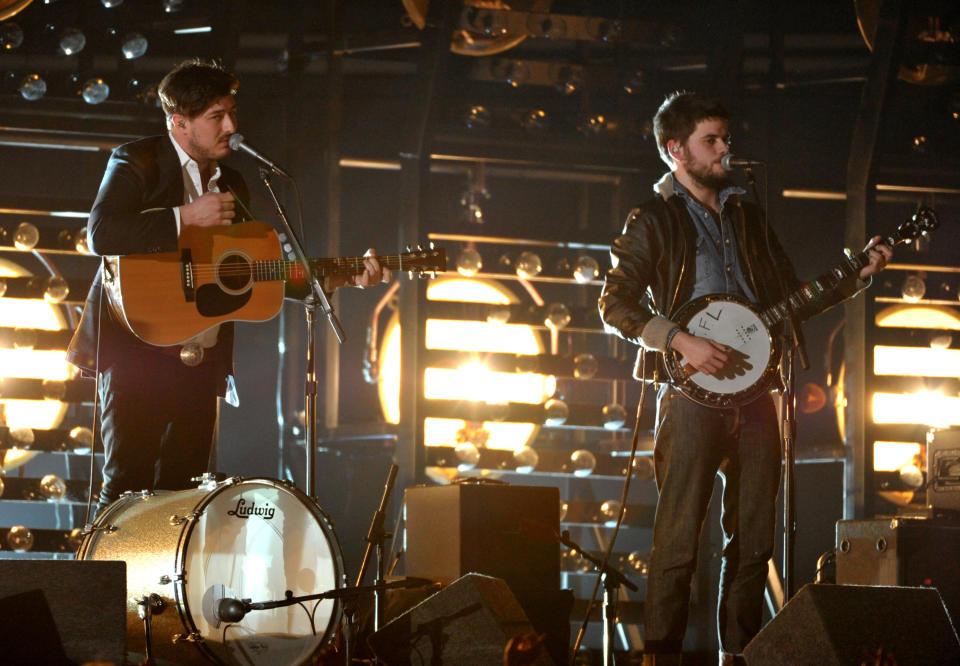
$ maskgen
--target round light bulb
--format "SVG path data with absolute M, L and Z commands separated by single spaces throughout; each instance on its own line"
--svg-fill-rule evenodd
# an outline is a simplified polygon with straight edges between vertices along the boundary
M 16 23 L 10 22 L 0 23 L 0 48 L 7 51 L 15 49 L 21 46 L 23 42 L 24 36 L 23 29 Z
M 475 248 L 469 247 L 465 247 L 459 254 L 457 258 L 457 269 L 460 274 L 466 277 L 472 277 L 481 270 L 483 264 L 481 255 Z
M 61 478 L 53 474 L 47 474 L 40 479 L 40 490 L 42 495 L 49 500 L 57 501 L 61 500 L 65 497 L 67 489 L 66 482 Z
M 455 453 L 459 461 L 458 468 L 459 471 L 467 471 L 473 469 L 479 461 L 480 457 L 480 453 L 476 445 L 470 442 L 461 442 L 455 448 Z
M 570 457 L 570 461 L 573 468 L 574 475 L 580 477 L 589 476 L 595 469 L 597 461 L 596 457 L 590 450 L 580 449 L 573 452 Z
M 148 40 L 140 33 L 134 32 L 126 35 L 122 45 L 121 50 L 125 58 L 129 60 L 138 58 L 144 55 L 148 48 Z
M 47 88 L 46 81 L 36 73 L 25 76 L 19 87 L 19 91 L 22 97 L 28 101 L 35 101 L 40 99 L 46 94 Z
M 544 408 L 545 415 L 544 424 L 551 426 L 556 426 L 563 425 L 566 421 L 569 415 L 569 407 L 564 401 L 557 399 L 550 399 L 545 403 Z
M 548 327 L 556 330 L 560 330 L 566 327 L 571 322 L 571 314 L 567 306 L 562 303 L 554 303 L 548 306 L 544 323 Z
M 101 78 L 96 77 L 88 80 L 84 83 L 82 90 L 82 96 L 85 102 L 94 105 L 102 103 L 109 97 L 110 91 L 109 85 Z
M 517 259 L 516 268 L 517 275 L 523 278 L 532 278 L 538 275 L 542 272 L 543 266 L 541 259 L 536 253 L 529 251 L 523 251 Z
M 11 527 L 7 535 L 7 542 L 11 549 L 17 552 L 27 552 L 34 546 L 34 535 L 28 528 L 19 525 Z
M 18 250 L 25 251 L 32 251 L 36 246 L 39 240 L 39 230 L 35 225 L 29 222 L 21 222 L 17 227 L 14 233 L 14 245 Z
M 74 55 L 80 53 L 84 48 L 86 44 L 86 38 L 83 32 L 76 28 L 67 28 L 61 35 L 59 42 L 59 48 L 64 55 Z
M 596 279 L 599 275 L 599 265 L 595 258 L 588 255 L 584 255 L 577 258 L 573 273 L 575 280 L 579 283 L 584 284 Z
M 615 403 L 606 404 L 602 409 L 603 428 L 610 430 L 615 430 L 624 426 L 627 417 L 626 412 L 623 406 Z
M 597 374 L 599 362 L 592 353 L 582 353 L 574 356 L 574 369 L 573 373 L 575 378 L 580 379 L 591 379 Z
M 64 301 L 69 294 L 69 286 L 67 282 L 64 278 L 57 276 L 53 276 L 48 279 L 47 286 L 44 293 L 44 298 L 47 302 L 54 303 L 60 303 Z
M 534 471 L 539 461 L 539 455 L 532 447 L 524 446 L 514 451 L 513 455 L 515 470 L 519 473 L 528 474 Z

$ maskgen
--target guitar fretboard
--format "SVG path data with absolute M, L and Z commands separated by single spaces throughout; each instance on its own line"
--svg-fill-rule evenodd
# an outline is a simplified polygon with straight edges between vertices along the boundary
M 392 255 L 377 255 L 379 263 L 387 269 L 405 271 L 430 271 L 443 270 L 443 267 L 436 264 L 436 251 L 424 251 Z M 253 279 L 257 281 L 269 281 L 284 280 L 301 281 L 305 278 L 302 266 L 298 261 L 278 260 L 255 261 L 252 265 Z M 315 275 L 320 278 L 336 275 L 355 275 L 363 272 L 365 257 L 361 256 L 327 259 L 310 259 L 310 265 Z

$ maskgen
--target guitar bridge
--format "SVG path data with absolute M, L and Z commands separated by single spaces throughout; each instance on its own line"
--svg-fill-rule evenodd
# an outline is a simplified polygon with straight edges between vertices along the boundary
M 185 299 L 185 302 L 194 302 L 196 299 L 196 285 L 195 285 L 191 251 L 188 247 L 181 250 L 181 281 Z

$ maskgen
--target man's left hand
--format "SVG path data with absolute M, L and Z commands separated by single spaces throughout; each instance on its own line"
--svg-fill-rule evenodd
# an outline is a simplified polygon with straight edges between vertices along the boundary
M 391 271 L 380 264 L 375 249 L 369 248 L 364 256 L 364 271 L 350 276 L 333 278 L 334 282 L 327 287 L 337 288 L 343 286 L 356 286 L 361 288 L 365 288 L 383 282 L 389 282 L 391 279 Z
M 870 241 L 865 248 L 870 262 L 860 270 L 859 277 L 865 279 L 882 271 L 893 256 L 893 249 L 887 244 L 882 242 L 882 236 L 875 236 Z

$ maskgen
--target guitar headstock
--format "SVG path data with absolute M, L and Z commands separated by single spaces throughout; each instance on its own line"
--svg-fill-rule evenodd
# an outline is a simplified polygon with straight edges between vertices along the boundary
M 935 212 L 932 208 L 925 206 L 918 206 L 917 210 L 910 218 L 899 225 L 894 236 L 892 244 L 905 243 L 909 243 L 928 233 L 937 229 L 940 225 L 939 221 Z
M 411 279 L 415 277 L 435 277 L 437 273 L 446 271 L 446 256 L 444 248 L 436 248 L 431 241 L 427 248 L 419 245 L 415 248 L 407 246 L 407 252 L 400 256 L 400 265 L 408 274 Z

